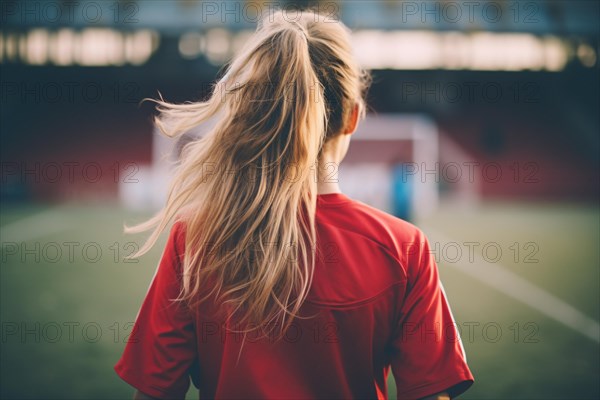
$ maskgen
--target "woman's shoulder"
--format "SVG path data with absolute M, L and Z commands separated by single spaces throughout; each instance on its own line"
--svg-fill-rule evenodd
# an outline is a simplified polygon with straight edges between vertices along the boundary
M 168 240 L 175 249 L 178 255 L 183 255 L 185 251 L 185 247 L 187 226 L 187 219 L 183 218 L 179 215 L 175 218 L 171 227 Z
M 375 243 L 382 247 L 403 265 L 407 263 L 425 247 L 427 240 L 423 232 L 414 224 L 361 201 L 353 199 L 342 207 L 334 208 L 327 212 L 322 213 L 319 220 L 332 227 L 348 232 L 353 236 L 359 235 L 370 242 Z
M 423 232 L 417 226 L 410 222 L 387 212 L 358 200 L 352 199 L 352 209 L 355 214 L 360 217 L 359 220 L 370 222 L 384 231 L 385 232 L 391 232 L 396 239 L 408 240 L 421 238 L 423 236 Z

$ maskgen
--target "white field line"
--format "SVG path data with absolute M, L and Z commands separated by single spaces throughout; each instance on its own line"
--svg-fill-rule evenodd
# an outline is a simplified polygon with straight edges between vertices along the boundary
M 600 344 L 600 323 L 592 319 L 559 298 L 524 279 L 500 264 L 487 261 L 481 255 L 475 254 L 474 263 L 447 263 L 452 267 L 492 287 L 500 292 L 517 300 L 537 310 Z M 426 229 L 437 240 L 448 243 L 456 241 L 434 230 Z

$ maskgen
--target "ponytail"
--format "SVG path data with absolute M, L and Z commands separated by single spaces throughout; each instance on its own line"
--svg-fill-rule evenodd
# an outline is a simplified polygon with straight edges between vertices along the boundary
M 216 83 L 210 98 L 203 102 L 172 104 L 156 99 L 160 114 L 155 123 L 167 136 L 177 136 L 214 117 L 219 121 L 206 136 L 185 145 L 170 188 L 165 207 L 149 221 L 125 230 L 132 233 L 153 229 L 150 237 L 135 256 L 147 253 L 169 223 L 177 219 L 184 220 L 186 231 L 181 294 L 178 299 L 193 308 L 209 297 L 226 306 L 229 318 L 236 317 L 236 323 L 248 330 L 250 326 L 280 326 L 282 331 L 297 314 L 309 291 L 314 270 L 316 241 L 315 221 L 317 181 L 315 168 L 323 145 L 329 134 L 328 123 L 334 112 L 322 81 L 332 82 L 319 64 L 327 54 L 347 69 L 338 68 L 339 81 L 346 80 L 326 89 L 343 100 L 358 101 L 360 71 L 347 60 L 347 33 L 340 24 L 320 22 L 324 17 L 306 11 L 301 21 L 289 22 L 280 11 L 262 25 L 229 66 L 224 77 Z

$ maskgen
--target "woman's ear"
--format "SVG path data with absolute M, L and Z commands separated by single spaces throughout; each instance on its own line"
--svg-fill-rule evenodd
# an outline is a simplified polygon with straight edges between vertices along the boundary
M 344 134 L 351 134 L 355 132 L 357 128 L 359 112 L 359 106 L 356 102 L 349 116 Z

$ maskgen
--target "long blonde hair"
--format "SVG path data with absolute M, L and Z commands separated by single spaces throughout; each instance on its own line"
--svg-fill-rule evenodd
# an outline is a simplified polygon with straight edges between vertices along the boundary
M 352 55 L 349 30 L 341 23 L 309 10 L 303 10 L 292 18 L 279 11 L 263 16 L 258 28 L 242 50 L 228 65 L 224 76 L 215 85 L 211 96 L 206 101 L 178 104 L 155 100 L 160 115 L 154 121 L 164 134 L 173 137 L 182 134 L 212 118 L 217 118 L 216 126 L 208 134 L 184 146 L 164 208 L 147 222 L 125 229 L 128 234 L 152 229 L 151 235 L 135 256 L 146 253 L 155 243 L 161 233 L 173 220 L 184 219 L 186 228 L 181 299 L 193 308 L 210 295 L 216 295 L 216 299 L 230 306 L 229 316 L 237 315 L 238 326 L 265 326 L 274 323 L 286 326 L 298 312 L 309 291 L 314 270 L 316 242 L 315 220 L 317 180 L 315 171 L 324 142 L 341 133 L 354 106 L 358 105 L 361 118 L 365 113 L 364 95 L 370 76 L 356 64 Z

